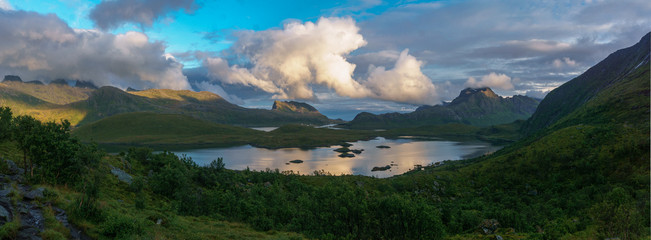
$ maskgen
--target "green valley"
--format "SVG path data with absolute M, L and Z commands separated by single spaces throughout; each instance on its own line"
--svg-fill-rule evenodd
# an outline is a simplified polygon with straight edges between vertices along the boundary
M 95 239 L 452 239 L 651 239 L 650 125 L 650 44 L 651 33 L 647 33 L 637 44 L 613 53 L 584 73 L 551 91 L 542 101 L 522 96 L 500 97 L 489 88 L 467 88 L 449 104 L 424 106 L 411 113 L 358 114 L 353 121 L 344 123 L 329 119 L 307 103 L 276 101 L 271 110 L 249 109 L 232 104 L 214 93 L 158 89 L 127 91 L 105 86 L 95 90 L 61 85 L 29 85 L 11 78 L 0 85 L 0 171 L 3 188 L 0 192 L 0 239 L 28 238 L 30 234 L 46 239 L 90 238 Z M 291 147 L 308 148 L 337 145 L 378 137 L 397 138 L 402 136 L 481 140 L 508 145 L 496 152 L 471 159 L 444 161 L 416 167 L 404 174 L 385 178 L 356 175 L 337 176 L 317 169 L 310 176 L 276 169 L 257 170 L 232 170 L 218 156 L 209 164 L 200 166 L 189 157 L 162 150 L 190 147 L 221 147 L 247 144 L 270 149 Z M 268 133 L 243 126 L 280 126 Z M 313 126 L 336 123 L 348 129 L 317 128 Z M 119 147 L 115 154 L 107 154 L 101 146 Z

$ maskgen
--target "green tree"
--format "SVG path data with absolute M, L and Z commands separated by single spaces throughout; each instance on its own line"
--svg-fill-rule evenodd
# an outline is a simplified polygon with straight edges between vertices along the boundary
M 12 113 L 10 108 L 6 107 L 2 107 L 1 109 L 0 107 L 0 142 L 10 139 L 11 135 L 12 123 Z
M 39 121 L 30 116 L 22 115 L 24 116 L 19 116 L 14 119 L 13 130 L 13 137 L 16 141 L 20 149 L 23 153 L 24 174 L 27 175 L 28 167 L 30 168 L 30 175 L 33 175 L 32 169 L 31 158 L 30 160 L 30 164 L 28 165 L 28 156 L 32 147 L 34 141 L 39 137 L 36 132 L 37 132 L 41 125 Z

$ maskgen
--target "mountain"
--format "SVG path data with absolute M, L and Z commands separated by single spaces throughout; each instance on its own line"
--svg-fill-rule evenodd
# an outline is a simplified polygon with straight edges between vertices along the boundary
M 135 112 L 148 112 L 166 114 L 180 114 L 215 123 L 240 125 L 245 126 L 278 126 L 289 123 L 297 123 L 317 125 L 329 124 L 335 122 L 323 115 L 307 104 L 295 102 L 286 104 L 284 108 L 297 110 L 296 111 L 253 109 L 246 108 L 230 103 L 218 95 L 208 92 L 197 92 L 186 90 L 152 89 L 140 91 L 124 91 L 115 87 L 105 86 L 98 89 L 93 89 L 83 83 L 77 82 L 80 87 L 74 87 L 62 83 L 66 80 L 52 84 L 44 85 L 28 84 L 23 82 L 9 81 L 0 83 L 0 104 L 11 107 L 15 113 L 31 115 L 42 121 L 58 121 L 62 119 L 67 119 L 74 125 L 84 125 L 117 114 Z
M 272 107 L 272 111 L 288 112 L 293 113 L 319 113 L 317 109 L 310 105 L 306 103 L 291 101 L 274 101 L 274 103 Z
M 85 81 L 77 80 L 75 83 L 75 87 L 81 88 L 98 89 L 98 87 L 91 82 L 87 81 Z
M 526 133 L 532 133 L 553 125 L 557 123 L 570 113 L 594 99 L 598 94 L 628 78 L 637 70 L 649 65 L 650 39 L 649 34 L 646 34 L 638 43 L 631 47 L 619 50 L 611 54 L 606 58 L 577 77 L 550 92 L 539 105 L 538 109 L 524 125 L 522 131 Z M 639 94 L 647 94 L 648 98 L 648 91 L 640 90 Z
M 468 236 L 459 239 L 488 239 L 483 235 L 470 233 L 482 219 L 493 219 L 499 222 L 501 228 L 509 228 L 519 232 L 531 232 L 530 236 L 522 239 L 648 239 L 650 216 L 650 166 L 650 88 L 649 33 L 638 43 L 631 47 L 617 51 L 581 75 L 560 86 L 545 97 L 536 111 L 522 129 L 531 134 L 493 154 L 470 160 L 452 161 L 440 167 L 432 167 L 394 178 L 394 185 L 419 183 L 405 191 L 412 192 L 423 191 L 415 196 L 441 201 L 438 205 L 443 206 L 443 218 L 449 232 L 465 232 Z
M 461 91 L 458 97 L 454 99 L 451 103 L 443 105 L 425 106 L 420 107 L 413 112 L 404 114 L 398 113 L 390 113 L 377 115 L 365 112 L 358 114 L 352 121 L 344 126 L 356 129 L 383 129 L 413 127 L 451 123 L 462 123 L 477 126 L 487 126 L 507 123 L 519 120 L 527 119 L 535 110 L 539 101 L 529 97 L 517 95 L 509 98 L 505 98 L 497 95 L 489 88 L 480 88 L 476 89 L 468 88 Z
M 11 75 L 5 75 L 2 82 L 23 82 L 21 78 L 19 76 Z

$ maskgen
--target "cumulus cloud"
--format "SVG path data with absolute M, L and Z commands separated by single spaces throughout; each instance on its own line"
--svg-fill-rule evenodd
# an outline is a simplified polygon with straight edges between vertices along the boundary
M 511 77 L 504 74 L 498 74 L 491 72 L 490 74 L 482 76 L 481 80 L 477 81 L 474 77 L 469 77 L 465 84 L 466 87 L 477 88 L 489 87 L 491 88 L 505 90 L 513 90 L 514 88 Z
M 12 6 L 11 6 L 7 0 L 0 0 L 0 10 L 13 10 Z
M 184 9 L 186 13 L 191 13 L 198 7 L 195 3 L 195 0 L 104 0 L 91 10 L 89 17 L 98 27 L 105 30 L 116 28 L 126 23 L 135 23 L 144 26 L 151 26 L 157 19 L 165 17 L 171 12 Z
M 366 85 L 370 88 L 377 98 L 401 102 L 420 103 L 434 103 L 436 100 L 436 88 L 429 78 L 423 74 L 420 70 L 423 64 L 423 62 L 417 60 L 415 57 L 408 54 L 408 50 L 401 51 L 401 53 L 393 69 L 387 70 L 383 67 L 376 67 L 372 65 L 369 68 L 369 77 Z
M 91 30 L 72 29 L 54 14 L 42 15 L 34 12 L 14 11 L 0 11 L 0 50 L 0 72 L 20 75 L 27 80 L 37 79 L 46 81 L 59 78 L 84 80 L 91 81 L 99 86 L 110 85 L 121 87 L 152 88 L 189 89 L 190 85 L 182 72 L 182 65 L 170 55 L 165 53 L 165 45 L 160 42 L 151 42 L 145 34 L 137 32 L 129 32 L 117 35 Z
M 262 31 L 244 31 L 236 34 L 237 40 L 229 50 L 241 57 L 240 62 L 245 62 L 242 66 L 235 64 L 229 65 L 228 61 L 222 58 L 206 58 L 203 63 L 212 79 L 231 84 L 239 84 L 256 87 L 267 92 L 275 94 L 275 98 L 316 99 L 312 85 L 321 85 L 334 90 L 338 95 L 353 98 L 371 97 L 395 101 L 418 103 L 427 103 L 435 97 L 433 84 L 420 70 L 422 63 L 403 50 L 393 69 L 388 70 L 382 67 L 369 68 L 369 79 L 357 81 L 353 77 L 356 65 L 347 60 L 348 54 L 367 44 L 352 18 L 322 18 L 315 22 L 291 22 L 286 24 L 283 29 L 274 29 Z M 419 88 L 417 92 L 414 88 Z

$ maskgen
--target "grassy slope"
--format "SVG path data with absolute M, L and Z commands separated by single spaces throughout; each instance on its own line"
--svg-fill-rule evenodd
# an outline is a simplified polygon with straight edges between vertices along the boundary
M 259 109 L 249 109 L 232 104 L 215 94 L 207 92 L 196 92 L 185 90 L 153 89 L 149 90 L 125 92 L 113 87 L 102 87 L 96 90 L 72 87 L 58 84 L 41 85 L 12 82 L 0 83 L 0 104 L 11 107 L 16 113 L 31 115 L 42 121 L 58 121 L 62 119 L 67 119 L 74 125 L 84 125 L 117 114 L 133 112 L 148 112 L 181 114 L 217 123 L 242 125 L 247 126 L 278 126 L 289 123 L 299 123 L 319 125 L 327 124 L 335 122 L 318 113 L 301 113 L 274 111 Z
M 267 148 L 296 147 L 306 148 L 335 145 L 348 141 L 355 141 L 372 137 L 375 133 L 368 131 L 355 131 L 322 129 L 299 125 L 287 125 L 268 133 L 241 127 L 218 124 L 178 114 L 163 114 L 141 112 L 115 115 L 78 128 L 73 131 L 73 135 L 77 136 L 84 141 L 94 141 L 100 144 L 129 146 L 138 145 L 150 146 L 157 149 L 211 147 L 250 144 Z
M 93 90 L 92 89 L 72 87 L 67 85 L 56 84 L 44 85 L 20 83 L 21 82 L 3 82 L 1 86 L 9 89 L 29 95 L 47 102 L 59 105 L 63 105 L 87 99 L 90 94 Z
M 99 143 L 106 144 L 145 145 L 200 145 L 204 144 L 215 145 L 233 145 L 244 144 L 262 133 L 262 132 L 246 128 L 213 123 L 178 114 L 161 114 L 145 112 L 139 112 L 137 113 L 128 113 L 116 115 L 81 127 L 76 130 L 72 133 L 85 141 L 95 141 Z
M 67 119 L 73 124 L 80 122 L 86 115 L 86 110 L 71 108 L 63 105 L 59 105 L 46 101 L 47 97 L 39 98 L 15 89 L 23 89 L 22 85 L 28 85 L 38 87 L 37 90 L 44 86 L 38 85 L 10 82 L 9 83 L 0 83 L 0 106 L 6 106 L 11 108 L 15 115 L 30 115 L 41 121 L 53 121 L 57 122 L 63 119 Z M 57 85 L 55 88 L 70 90 L 66 87 Z M 54 96 L 58 96 L 64 98 L 61 94 L 54 94 Z M 41 94 L 44 96 L 48 94 Z
M 124 162 L 118 156 L 109 156 L 102 159 L 98 171 L 99 181 L 99 205 L 106 216 L 121 219 L 126 219 L 132 224 L 114 226 L 119 230 L 130 231 L 122 229 L 126 226 L 139 226 L 138 230 L 131 230 L 133 235 L 125 237 L 128 239 L 261 239 L 304 239 L 300 234 L 287 232 L 273 231 L 262 232 L 254 230 L 250 226 L 245 224 L 218 220 L 212 217 L 206 217 L 184 216 L 175 214 L 173 204 L 170 200 L 148 191 L 144 191 L 144 198 L 147 205 L 146 209 L 136 209 L 134 201 L 136 195 L 129 190 L 131 186 L 120 181 L 110 173 L 112 166 L 122 166 Z M 39 200 L 44 203 L 48 202 L 67 211 L 70 221 L 86 234 L 93 239 L 115 239 L 115 237 L 107 237 L 102 233 L 110 226 L 104 225 L 98 225 L 87 219 L 77 218 L 71 213 L 75 207 L 76 201 L 84 194 L 65 186 L 40 185 L 35 187 L 45 187 L 47 193 L 45 199 Z M 0 156 L 9 159 L 22 159 L 22 155 L 13 142 L 1 142 L 0 147 Z M 3 160 L 0 164 L 0 173 L 7 170 Z M 42 204 L 44 211 L 49 204 Z M 134 177 L 138 176 L 131 171 L 127 170 Z M 155 224 L 161 218 L 161 225 Z M 22 166 L 22 162 L 17 161 L 18 166 Z M 52 231 L 50 227 L 46 226 L 46 230 Z
M 445 201 L 461 212 L 480 214 L 481 218 L 497 218 L 503 227 L 513 227 L 518 231 L 535 232 L 537 228 L 542 229 L 548 238 L 555 239 L 563 236 L 570 239 L 581 239 L 585 237 L 614 237 L 607 234 L 604 229 L 620 227 L 643 234 L 632 238 L 648 236 L 649 208 L 649 148 L 649 84 L 649 65 L 648 60 L 644 65 L 626 75 L 619 81 L 598 91 L 590 100 L 565 116 L 560 117 L 558 121 L 546 130 L 509 146 L 493 155 L 473 160 L 450 163 L 446 167 L 430 168 L 423 172 L 416 172 L 397 177 L 397 181 L 422 182 L 426 184 L 420 188 L 427 188 L 427 182 L 436 181 L 442 176 L 448 180 L 445 187 L 455 189 L 454 201 Z

